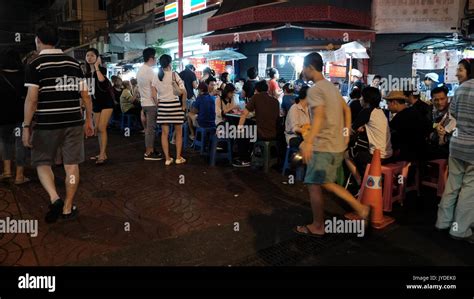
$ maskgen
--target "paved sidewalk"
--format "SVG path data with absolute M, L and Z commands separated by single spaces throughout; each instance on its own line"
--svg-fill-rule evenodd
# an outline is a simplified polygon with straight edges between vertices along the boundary
M 78 220 L 47 225 L 43 220 L 49 200 L 37 179 L 27 185 L 20 187 L 0 182 L 0 218 L 35 219 L 39 220 L 39 233 L 37 237 L 10 234 L 0 235 L 0 265 L 42 266 L 57 265 L 143 265 L 183 266 L 188 265 L 394 265 L 474 265 L 473 247 L 469 244 L 452 240 L 448 236 L 433 229 L 438 198 L 428 189 L 424 198 L 417 198 L 411 193 L 404 207 L 395 206 L 393 214 L 398 223 L 363 240 L 353 235 L 330 235 L 320 240 L 297 236 L 291 231 L 293 227 L 311 220 L 307 191 L 301 183 L 294 185 L 283 184 L 284 178 L 276 170 L 267 175 L 251 169 L 235 169 L 230 166 L 209 167 L 204 158 L 192 152 L 186 153 L 189 164 L 165 168 L 164 162 L 142 161 L 143 142 L 141 136 L 123 137 L 115 130 L 110 135 L 109 164 L 97 168 L 92 161 L 87 161 L 81 167 L 81 181 L 76 203 L 80 211 Z M 328 216 L 342 217 L 345 210 L 334 200 L 329 200 L 327 206 Z M 97 152 L 97 140 L 86 140 L 86 152 L 89 158 Z M 59 167 L 55 171 L 58 183 L 64 180 L 64 171 Z M 29 169 L 27 174 L 36 178 L 35 172 Z

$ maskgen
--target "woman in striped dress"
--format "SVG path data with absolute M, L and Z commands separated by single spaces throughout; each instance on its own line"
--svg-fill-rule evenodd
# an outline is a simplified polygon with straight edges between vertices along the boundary
M 158 75 L 154 80 L 152 84 L 154 88 L 152 90 L 158 100 L 158 108 L 157 123 L 162 126 L 162 134 L 161 138 L 163 151 L 164 151 L 166 158 L 165 164 L 168 166 L 174 162 L 177 164 L 183 164 L 187 161 L 181 156 L 182 152 L 182 147 L 183 141 L 182 134 L 176 134 L 176 148 L 177 152 L 176 161 L 170 157 L 169 148 L 169 142 L 168 138 L 169 134 L 169 126 L 173 124 L 175 132 L 182 132 L 182 126 L 184 122 L 186 106 L 186 101 L 181 102 L 173 87 L 174 84 L 179 90 L 180 95 L 186 98 L 186 90 L 183 82 L 177 73 L 172 71 L 171 64 L 172 60 L 171 56 L 165 54 L 160 57 L 159 61 L 161 66 Z

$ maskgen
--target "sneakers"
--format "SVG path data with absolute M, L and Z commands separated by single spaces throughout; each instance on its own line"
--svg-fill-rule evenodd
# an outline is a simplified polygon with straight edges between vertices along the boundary
M 159 161 L 163 160 L 163 157 L 161 153 L 158 153 L 154 152 L 150 154 L 144 154 L 144 160 L 151 161 Z
M 178 159 L 174 162 L 178 165 L 186 163 L 186 159 L 185 159 L 181 157 L 181 158 Z
M 165 164 L 166 166 L 170 166 L 174 161 L 174 160 L 175 159 L 171 158 L 167 160 L 166 160 Z
M 46 215 L 45 218 L 45 222 L 49 224 L 54 223 L 55 223 L 62 214 L 63 211 L 64 201 L 60 199 L 57 199 L 55 202 L 49 205 L 49 210 Z
M 235 167 L 239 168 L 250 167 L 251 165 L 251 163 L 249 162 L 238 160 L 234 160 L 232 164 Z

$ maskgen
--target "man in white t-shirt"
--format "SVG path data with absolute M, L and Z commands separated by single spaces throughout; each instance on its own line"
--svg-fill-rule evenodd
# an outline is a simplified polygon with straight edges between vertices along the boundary
M 141 105 L 146 119 L 145 138 L 146 151 L 144 155 L 144 160 L 162 160 L 163 158 L 160 152 L 155 151 L 155 136 L 157 112 L 157 99 L 153 98 L 152 88 L 152 82 L 157 75 L 154 73 L 153 68 L 156 64 L 156 50 L 152 48 L 147 48 L 143 51 L 144 65 L 139 70 L 137 74 L 137 78 L 139 93 L 141 97 Z
M 351 121 L 351 111 L 335 85 L 323 77 L 323 61 L 321 55 L 315 52 L 305 56 L 303 73 L 308 81 L 313 81 L 314 85 L 308 91 L 307 101 L 312 111 L 313 119 L 310 132 L 306 136 L 300 147 L 302 156 L 307 165 L 307 170 L 305 178 L 305 183 L 308 187 L 310 195 L 310 200 L 313 213 L 313 222 L 307 225 L 295 227 L 294 231 L 299 234 L 318 237 L 322 237 L 325 233 L 324 218 L 324 201 L 323 190 L 334 193 L 349 204 L 362 219 L 369 219 L 370 207 L 363 205 L 358 201 L 345 189 L 336 183 L 338 168 L 342 166 L 344 152 L 348 146 Z

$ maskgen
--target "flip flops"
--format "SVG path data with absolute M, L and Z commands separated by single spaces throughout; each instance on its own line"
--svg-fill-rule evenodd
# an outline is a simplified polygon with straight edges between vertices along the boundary
M 293 229 L 293 230 L 296 234 L 306 236 L 318 238 L 323 238 L 324 236 L 324 234 L 316 234 L 312 233 L 308 226 L 309 225 L 305 225 L 300 227 L 303 227 L 307 231 L 305 232 L 298 231 L 298 226 Z

